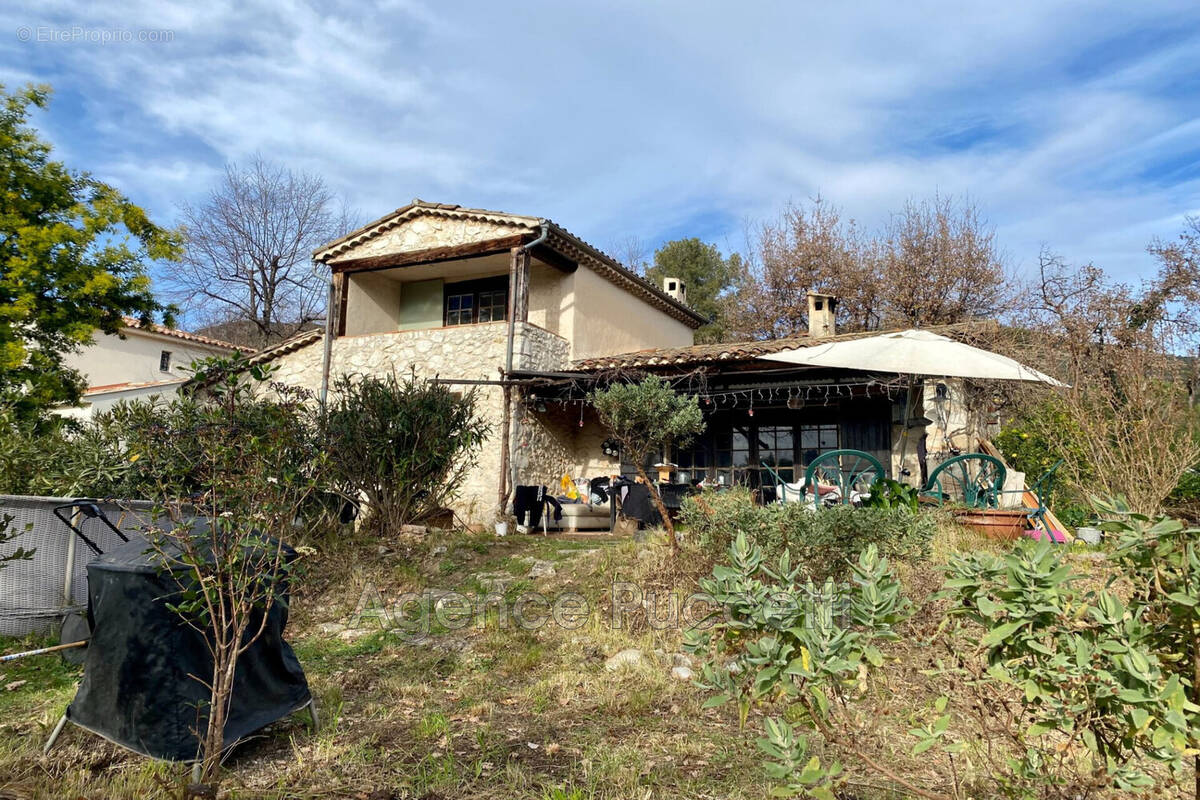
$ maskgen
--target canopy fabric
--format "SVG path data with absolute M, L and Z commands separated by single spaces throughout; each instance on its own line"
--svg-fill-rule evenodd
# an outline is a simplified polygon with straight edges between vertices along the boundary
M 1055 386 L 1066 385 L 1052 377 L 1005 356 L 965 344 L 927 331 L 911 329 L 858 339 L 820 344 L 759 356 L 764 359 L 805 366 L 854 369 L 864 371 L 914 375 L 1039 382 Z

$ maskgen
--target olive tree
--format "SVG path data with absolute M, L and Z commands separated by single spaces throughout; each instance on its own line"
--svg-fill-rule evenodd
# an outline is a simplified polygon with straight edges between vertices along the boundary
M 621 446 L 626 458 L 635 465 L 639 476 L 649 488 L 650 494 L 668 532 L 673 551 L 679 549 L 673 526 L 656 485 L 646 474 L 646 461 L 659 451 L 668 451 L 672 445 L 685 446 L 705 428 L 705 422 L 696 397 L 677 393 L 666 380 L 652 375 L 637 383 L 617 383 L 589 394 L 589 400 L 596 410 L 602 423 Z

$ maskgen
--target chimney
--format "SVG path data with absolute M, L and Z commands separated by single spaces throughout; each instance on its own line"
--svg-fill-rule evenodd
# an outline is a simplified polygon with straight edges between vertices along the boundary
M 809 337 L 814 338 L 822 338 L 836 335 L 835 311 L 837 302 L 837 298 L 832 295 L 815 292 L 807 292 Z
M 664 277 L 662 281 L 662 287 L 664 292 L 678 302 L 686 304 L 686 287 L 680 279 L 673 277 Z

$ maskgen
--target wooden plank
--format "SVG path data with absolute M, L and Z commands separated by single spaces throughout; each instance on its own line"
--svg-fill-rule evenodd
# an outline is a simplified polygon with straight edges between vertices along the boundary
M 1047 507 L 1045 514 L 1045 526 L 1031 516 L 1030 521 L 1033 526 L 1047 535 L 1051 535 L 1051 531 L 1059 531 L 1068 542 L 1073 541 L 1075 537 Z M 981 451 L 1001 461 L 1007 469 L 1008 465 L 999 449 L 986 438 L 980 438 L 978 442 Z M 1022 496 L 1022 502 L 1029 508 L 1037 508 L 1041 506 L 1040 499 L 1036 493 L 1026 488 Z
M 518 322 L 528 322 L 530 271 L 530 257 L 528 251 L 521 248 L 513 248 L 511 255 L 513 261 L 512 272 L 514 279 L 514 295 L 512 304 L 513 314 L 513 319 Z
M 365 272 L 417 264 L 431 263 L 504 253 L 521 244 L 528 238 L 528 234 L 520 234 L 511 236 L 466 244 L 343 260 L 328 264 L 334 273 Z
M 334 274 L 334 280 L 336 289 L 337 301 L 336 305 L 337 315 L 335 331 L 337 336 L 346 336 L 346 327 L 348 288 L 348 280 L 346 274 Z

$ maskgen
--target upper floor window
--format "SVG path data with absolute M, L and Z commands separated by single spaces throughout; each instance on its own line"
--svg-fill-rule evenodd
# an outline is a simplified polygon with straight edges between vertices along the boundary
M 159 370 L 165 372 L 169 372 L 171 368 L 171 351 L 164 350 L 160 352 Z
M 507 277 L 498 277 L 454 283 L 445 285 L 444 325 L 451 326 L 506 320 L 507 308 Z

